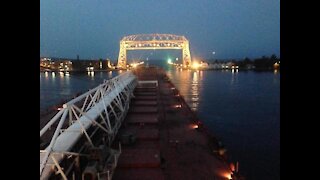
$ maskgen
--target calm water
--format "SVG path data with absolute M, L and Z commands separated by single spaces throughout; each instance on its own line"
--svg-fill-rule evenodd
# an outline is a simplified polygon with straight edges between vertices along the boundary
M 221 138 L 230 154 L 233 161 L 239 161 L 239 170 L 250 180 L 262 179 L 263 180 L 275 180 L 280 179 L 280 73 L 276 72 L 231 71 L 181 71 L 165 66 L 167 73 L 193 110 L 197 112 L 199 116 L 214 134 Z M 71 98 L 75 93 L 85 91 L 101 83 L 104 79 L 108 79 L 118 74 L 118 72 L 95 72 L 94 76 L 86 73 L 79 74 L 61 75 L 57 72 L 54 77 L 51 73 L 40 73 L 40 105 L 42 109 L 57 103 L 62 99 Z
M 55 105 L 63 100 L 72 98 L 75 94 L 85 92 L 92 88 L 93 88 L 102 83 L 104 79 L 109 79 L 119 74 L 118 71 L 108 72 L 98 72 L 84 73 L 86 72 L 80 73 L 72 73 L 65 74 L 67 73 L 47 72 L 48 73 L 40 72 L 40 111 L 50 107 Z
M 233 161 L 239 161 L 239 168 L 241 172 L 245 174 L 248 179 L 253 180 L 258 179 L 273 180 L 280 179 L 280 77 L 279 73 L 267 72 L 257 72 L 208 71 L 189 71 L 169 70 L 168 74 L 187 102 L 204 122 L 212 132 L 221 138 L 226 146 Z

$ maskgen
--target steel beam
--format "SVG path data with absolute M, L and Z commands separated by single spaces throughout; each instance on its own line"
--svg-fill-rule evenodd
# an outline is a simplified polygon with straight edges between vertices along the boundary
M 109 140 L 109 144 L 110 146 L 128 110 L 130 100 L 132 96 L 123 94 L 131 94 L 138 83 L 137 78 L 133 75 L 131 71 L 127 71 L 118 76 L 106 81 L 102 84 L 70 101 L 64 104 L 62 109 L 52 118 L 44 128 L 40 130 L 40 138 L 44 135 L 55 122 L 59 122 L 49 145 L 44 151 L 40 149 L 40 179 L 46 179 L 49 177 L 53 170 L 47 163 L 48 159 L 52 158 L 55 152 L 69 152 L 84 134 L 92 146 L 94 146 L 91 136 L 86 132 L 92 125 L 96 125 L 105 133 Z M 63 132 L 61 127 L 65 126 L 66 119 L 69 117 L 69 121 L 72 120 L 72 123 L 68 123 L 67 127 Z M 110 117 L 110 110 L 114 113 L 116 119 Z M 55 159 L 59 164 L 62 158 L 59 158 L 60 159 Z M 103 113 L 107 117 L 101 117 Z M 61 172 L 62 170 L 59 169 L 60 174 L 64 176 Z M 98 121 L 98 117 L 103 119 Z M 115 122 L 112 126 L 111 121 Z M 121 99 L 125 102 L 124 103 L 120 101 Z

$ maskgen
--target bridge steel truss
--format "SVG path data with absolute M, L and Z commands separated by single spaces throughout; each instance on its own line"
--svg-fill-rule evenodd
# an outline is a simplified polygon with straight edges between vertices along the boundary
M 120 47 L 117 67 L 125 69 L 126 68 L 127 60 L 127 50 L 145 50 L 166 49 L 180 49 L 182 50 L 182 54 L 183 66 L 188 68 L 191 64 L 191 58 L 189 46 L 189 42 L 184 36 L 180 36 L 171 34 L 140 34 L 136 35 L 124 36 L 120 42 Z
M 103 175 L 109 179 L 111 179 L 113 171 L 117 164 L 117 160 L 121 152 L 121 146 L 119 143 L 119 150 L 112 149 L 111 145 L 128 111 L 130 99 L 133 97 L 133 91 L 138 83 L 136 76 L 135 77 L 130 70 L 113 78 L 105 81 L 95 88 L 64 104 L 62 109 L 40 130 L 40 140 L 52 127 L 57 125 L 49 144 L 44 150 L 40 148 L 40 179 L 73 179 L 78 179 L 79 177 L 75 178 L 77 172 L 83 171 L 80 166 L 84 166 L 79 161 L 85 157 L 93 156 L 87 153 L 96 150 L 103 150 L 105 154 L 109 154 L 108 158 L 104 159 L 105 164 L 101 163 L 99 165 L 101 171 L 93 174 Z M 84 162 L 89 162 L 86 157 Z

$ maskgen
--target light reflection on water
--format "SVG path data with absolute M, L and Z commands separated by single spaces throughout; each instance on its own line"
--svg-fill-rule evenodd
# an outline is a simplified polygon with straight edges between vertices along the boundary
M 199 90 L 201 86 L 201 80 L 203 75 L 202 71 L 185 70 L 179 69 L 175 69 L 167 71 L 167 73 L 170 79 L 173 79 L 173 83 L 175 83 L 178 78 L 180 83 L 178 87 L 178 88 L 180 92 L 185 98 L 190 107 L 193 111 L 197 111 L 198 110 L 199 102 L 199 94 L 200 94 Z
M 40 111 L 59 103 L 63 100 L 66 100 L 71 98 L 78 93 L 82 93 L 94 87 L 103 82 L 104 79 L 109 79 L 119 74 L 119 72 L 115 71 L 110 71 L 106 72 L 91 72 L 80 72 L 82 73 L 74 72 L 49 72 L 51 73 L 45 72 L 40 72 Z
M 232 157 L 231 160 L 240 161 L 240 170 L 246 175 L 247 179 L 280 179 L 280 154 L 280 74 L 277 70 L 265 72 L 241 71 L 235 69 L 231 70 L 201 71 L 200 72 L 184 70 L 169 70 L 167 72 L 170 78 L 190 106 L 192 110 L 196 111 L 198 115 L 204 122 L 212 132 L 222 139 Z

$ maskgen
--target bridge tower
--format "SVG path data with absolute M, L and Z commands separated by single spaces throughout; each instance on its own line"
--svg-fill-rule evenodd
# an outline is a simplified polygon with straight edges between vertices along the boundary
M 184 40 L 182 52 L 183 64 L 184 67 L 187 67 L 191 65 L 191 57 L 189 47 L 189 42 L 187 39 L 185 42 Z
M 119 52 L 118 61 L 117 67 L 120 68 L 126 68 L 127 54 L 127 50 L 125 45 L 126 43 L 125 41 L 121 40 L 120 43 L 120 48 Z

